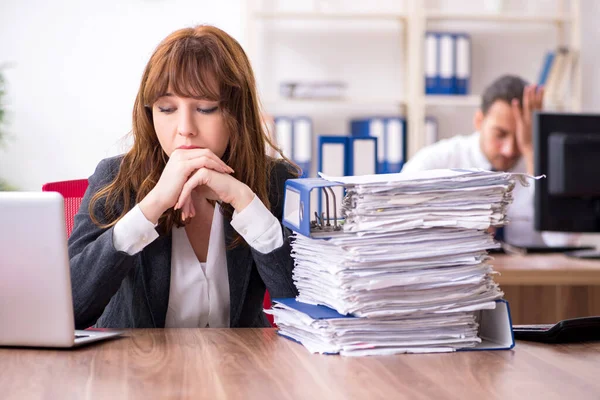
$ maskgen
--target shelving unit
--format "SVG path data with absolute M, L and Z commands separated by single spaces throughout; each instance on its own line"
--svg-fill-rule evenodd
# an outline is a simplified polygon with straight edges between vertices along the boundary
M 369 13 L 351 13 L 311 12 L 259 12 L 261 11 L 253 13 L 254 18 L 263 19 L 276 19 L 299 20 L 306 20 L 310 19 L 315 20 L 346 20 L 350 19 L 371 20 L 386 20 L 390 21 L 405 20 L 408 16 L 405 14 L 391 14 Z
M 267 105 L 276 103 L 279 104 L 287 103 L 292 104 L 312 103 L 316 104 L 339 105 L 393 105 L 400 108 L 404 107 L 406 103 L 404 99 L 355 98 L 325 99 L 299 98 L 290 98 L 280 97 L 278 98 L 268 98 L 262 99 L 263 103 Z
M 544 24 L 551 23 L 557 24 L 568 23 L 571 21 L 571 17 L 563 14 L 546 14 L 538 15 L 527 13 L 502 12 L 500 13 L 460 13 L 440 11 L 427 11 L 426 16 L 427 20 L 434 21 L 442 21 L 446 20 L 451 21 L 480 22 L 490 22 L 533 23 L 540 23 Z
M 255 39 L 256 24 L 267 20 L 288 21 L 392 21 L 400 23 L 402 35 L 398 39 L 404 46 L 405 51 L 402 61 L 405 65 L 404 84 L 405 93 L 399 99 L 371 98 L 355 98 L 331 100 L 292 99 L 273 97 L 262 100 L 268 109 L 269 104 L 296 104 L 300 107 L 308 103 L 347 106 L 364 104 L 393 106 L 406 117 L 408 125 L 407 137 L 409 158 L 425 145 L 425 117 L 429 106 L 444 107 L 478 107 L 481 98 L 479 94 L 442 96 L 425 95 L 424 80 L 424 38 L 430 24 L 441 22 L 460 22 L 464 24 L 463 30 L 469 30 L 469 24 L 482 22 L 498 25 L 500 30 L 503 24 L 542 24 L 554 26 L 557 31 L 558 42 L 556 46 L 566 46 L 577 55 L 581 47 L 580 0 L 569 0 L 567 8 L 564 0 L 558 0 L 558 8 L 551 13 L 535 14 L 531 12 L 452 12 L 443 10 L 427 9 L 424 0 L 405 0 L 403 10 L 399 12 L 391 13 L 311 11 L 307 12 L 268 12 L 256 9 L 256 0 L 246 0 L 246 27 L 247 49 L 251 57 L 256 57 L 256 50 L 260 43 Z M 581 110 L 581 63 L 577 62 L 574 68 L 569 98 L 564 104 L 566 110 L 575 111 Z
M 476 107 L 480 105 L 481 100 L 481 96 L 477 95 L 425 95 L 425 106 L 453 106 L 455 107 L 470 106 Z

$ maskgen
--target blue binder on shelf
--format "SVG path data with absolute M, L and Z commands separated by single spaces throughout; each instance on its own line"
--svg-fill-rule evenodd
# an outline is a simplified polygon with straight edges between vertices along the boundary
M 350 142 L 348 136 L 328 136 L 320 135 L 318 138 L 318 171 L 331 176 L 347 176 L 350 169 L 349 162 L 349 152 Z M 333 193 L 318 191 L 317 198 L 317 205 L 312 207 L 313 210 L 317 211 L 319 216 L 326 211 L 328 205 L 332 209 L 340 210 L 345 192 L 343 187 L 339 186 L 332 189 Z M 335 202 L 332 198 L 335 197 Z
M 366 137 L 347 137 L 348 142 L 346 156 L 346 167 L 345 176 L 372 175 L 377 173 L 378 165 L 378 139 L 375 137 L 368 136 Z
M 465 33 L 457 33 L 453 35 L 455 55 L 455 82 L 454 93 L 458 95 L 467 95 L 470 91 L 471 65 L 471 39 L 469 34 Z
M 425 94 L 440 94 L 440 76 L 439 44 L 439 34 L 434 32 L 426 32 L 425 37 L 425 58 L 424 62 L 425 78 Z
M 509 350 L 515 348 L 515 342 L 512 327 L 512 322 L 509 305 L 507 301 L 503 300 L 496 300 L 496 307 L 493 309 L 476 311 L 476 316 L 478 323 L 478 335 L 482 340 L 480 343 L 473 347 L 458 349 L 455 351 L 478 351 L 501 350 Z M 328 307 L 321 305 L 313 305 L 300 302 L 293 298 L 274 298 L 272 302 L 282 304 L 318 320 L 348 318 L 357 318 L 351 315 L 343 315 Z
M 544 86 L 548 80 L 548 77 L 555 57 L 555 53 L 551 51 L 550 51 L 545 54 L 543 65 L 540 73 L 538 81 L 538 85 Z
M 369 136 L 354 137 L 344 136 L 328 136 L 320 135 L 318 141 L 318 171 L 333 176 L 371 175 L 377 173 L 377 138 Z M 336 201 L 335 206 L 340 210 L 344 193 L 343 188 L 339 187 L 334 189 Z M 323 195 L 320 191 L 318 198 L 318 205 L 317 209 L 320 213 L 324 211 L 323 200 Z
M 310 176 L 312 155 L 312 141 L 313 131 L 311 118 L 305 117 L 296 117 L 293 121 L 293 160 L 302 170 L 302 177 L 306 177 Z
M 302 170 L 302 177 L 310 177 L 312 154 L 312 141 L 313 131 L 311 118 L 305 117 L 295 117 L 279 116 L 275 118 L 276 137 L 278 145 L 282 150 L 284 156 L 288 158 L 298 165 Z
M 400 172 L 406 159 L 406 120 L 399 117 L 386 118 L 385 147 L 386 151 L 385 155 L 386 161 L 386 168 L 384 173 L 396 173 Z
M 334 136 L 318 135 L 318 171 L 333 176 L 346 176 L 348 170 L 347 161 L 348 145 L 349 141 L 347 136 Z
M 385 118 L 381 117 L 371 117 L 373 118 L 357 119 L 350 120 L 350 129 L 352 137 L 377 137 L 377 168 L 376 173 L 384 173 L 386 169 L 385 160 Z
M 293 159 L 293 129 L 292 118 L 288 117 L 280 116 L 274 117 L 275 125 L 275 134 L 278 146 L 282 152 L 285 157 L 291 160 Z
M 318 139 L 318 170 L 328 175 L 337 176 L 369 175 L 377 173 L 378 153 L 378 138 L 370 136 L 359 136 L 355 137 L 343 136 L 334 136 L 320 135 Z
M 395 173 L 400 172 L 406 159 L 406 120 L 401 117 L 373 117 L 364 119 L 355 119 L 351 120 L 350 126 L 352 137 L 361 138 L 370 136 L 377 138 L 377 164 L 376 173 Z M 357 173 L 347 175 L 361 175 Z

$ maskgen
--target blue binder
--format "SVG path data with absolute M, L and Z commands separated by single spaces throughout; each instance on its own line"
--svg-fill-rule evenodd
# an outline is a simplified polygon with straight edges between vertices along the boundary
M 318 135 L 318 171 L 333 176 L 346 176 L 348 169 L 347 163 L 348 145 L 349 141 L 347 136 L 336 136 Z
M 306 177 L 310 176 L 312 156 L 312 138 L 313 134 L 312 123 L 311 119 L 307 117 L 295 117 L 279 116 L 275 118 L 275 125 L 277 142 L 284 155 L 298 165 L 302 170 L 302 177 Z
M 275 131 L 277 143 L 278 146 L 281 150 L 284 156 L 293 161 L 293 129 L 292 118 L 283 116 L 278 116 L 274 118 L 275 124 Z
M 370 117 L 372 118 L 358 119 L 354 119 L 350 121 L 350 125 L 351 135 L 354 137 L 369 137 L 369 136 L 377 138 L 377 166 L 376 173 L 385 173 L 386 169 L 385 150 L 385 117 Z
M 345 176 L 364 175 L 372 175 L 377 173 L 378 165 L 378 139 L 375 137 L 368 136 L 366 137 L 347 137 L 346 167 Z
M 311 119 L 307 117 L 297 117 L 293 119 L 293 161 L 302 169 L 302 173 L 301 177 L 306 177 L 310 176 L 312 155 L 312 138 L 313 134 L 312 123 Z
M 386 153 L 385 157 L 386 163 L 385 173 L 396 173 L 400 172 L 406 159 L 406 120 L 399 117 L 386 118 L 385 147 Z
M 318 138 L 318 171 L 331 176 L 347 176 L 351 168 L 349 164 L 351 157 L 349 157 L 350 140 L 348 136 L 330 136 L 320 135 Z M 342 204 L 342 200 L 345 194 L 343 187 L 336 187 L 332 197 L 335 196 L 335 202 L 330 198 L 325 197 L 322 191 L 318 191 L 317 200 L 317 206 L 312 208 L 320 215 L 327 210 L 327 204 L 332 210 L 335 206 L 337 210 L 341 209 Z
M 471 39 L 469 34 L 465 33 L 457 33 L 452 36 L 455 42 L 454 48 L 455 50 L 455 73 L 456 75 L 454 93 L 460 95 L 467 95 L 470 91 L 471 65 Z
M 369 175 L 377 173 L 378 147 L 378 140 L 376 137 L 366 136 L 353 137 L 345 136 L 332 136 L 320 135 L 318 139 L 318 170 L 328 175 L 335 176 Z
M 501 350 L 509 350 L 515 348 L 515 343 L 509 304 L 506 300 L 496 300 L 496 309 L 477 311 L 478 321 L 478 336 L 483 340 L 474 347 L 458 349 L 456 351 L 478 351 Z M 274 298 L 272 302 L 282 304 L 307 315 L 311 318 L 321 320 L 326 319 L 357 318 L 351 315 L 343 315 L 328 307 L 321 305 L 312 305 L 300 302 L 293 298 Z
M 551 51 L 550 51 L 546 53 L 538 81 L 538 85 L 544 86 L 546 83 L 555 57 L 555 53 Z
M 341 198 L 338 198 L 339 192 L 343 196 L 343 185 L 325 180 L 321 178 L 309 178 L 305 179 L 288 179 L 285 184 L 284 204 L 282 224 L 293 231 L 308 237 L 313 237 L 326 238 L 341 233 L 341 224 L 342 219 L 341 212 Z M 315 196 L 311 195 L 316 191 L 319 195 L 319 202 L 322 203 L 322 197 L 326 197 L 324 203 L 330 206 L 328 209 L 324 204 L 322 212 L 320 204 L 318 208 L 314 206 Z M 319 210 L 318 217 L 310 212 L 315 209 Z M 336 201 L 332 198 L 335 194 Z
M 434 32 L 426 32 L 425 39 L 425 58 L 424 62 L 425 76 L 425 94 L 440 94 L 440 75 L 439 70 L 440 66 L 439 53 L 439 34 Z
M 327 136 L 321 135 L 318 139 L 318 171 L 322 172 L 328 175 L 333 176 L 370 175 L 377 173 L 377 138 L 368 136 L 360 137 L 336 136 Z M 344 191 L 342 187 L 338 187 L 333 190 L 336 199 L 336 203 L 329 202 L 330 207 L 334 206 L 338 209 L 341 209 L 342 200 L 344 196 Z M 319 191 L 318 198 L 318 204 L 316 208 L 320 214 L 326 210 L 323 201 L 323 193 Z
M 406 159 L 406 120 L 401 117 L 374 117 L 363 119 L 352 119 L 350 125 L 352 137 L 361 138 L 369 136 L 377 138 L 377 164 L 376 173 L 396 173 L 400 171 Z M 358 173 L 348 173 L 348 175 L 361 175 Z

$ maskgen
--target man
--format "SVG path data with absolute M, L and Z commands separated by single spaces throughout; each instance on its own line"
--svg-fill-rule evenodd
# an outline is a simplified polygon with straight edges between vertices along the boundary
M 481 107 L 474 115 L 475 133 L 465 136 L 458 136 L 438 142 L 419 151 L 404 167 L 402 172 L 433 169 L 456 168 L 478 168 L 499 171 L 521 172 L 533 175 L 534 163 L 532 136 L 532 112 L 541 109 L 543 98 L 543 88 L 528 84 L 522 79 L 515 76 L 505 75 L 494 81 L 483 93 Z M 518 184 L 515 189 L 514 200 L 508 211 L 509 225 L 504 228 L 503 241 L 519 246 L 555 246 L 576 244 L 578 236 L 547 232 L 535 232 L 533 225 L 533 182 L 530 187 L 522 187 Z

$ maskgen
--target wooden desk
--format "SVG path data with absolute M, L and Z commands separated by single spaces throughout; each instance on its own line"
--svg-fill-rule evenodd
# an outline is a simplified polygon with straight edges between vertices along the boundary
M 496 255 L 493 263 L 494 269 L 501 273 L 495 277 L 510 304 L 513 323 L 518 324 L 541 323 L 553 323 L 566 318 L 600 315 L 600 261 L 594 260 L 583 260 L 571 258 L 558 254 L 549 255 L 534 255 L 520 256 Z
M 47 398 L 52 399 L 164 399 L 168 398 L 247 399 L 490 399 L 548 398 L 597 399 L 600 394 L 600 343 L 552 346 L 519 342 L 514 350 L 420 355 L 406 355 L 354 358 L 349 357 L 314 355 L 298 344 L 278 336 L 274 329 L 167 329 L 131 331 L 128 337 L 73 350 L 0 349 L 0 397 L 7 399 Z

